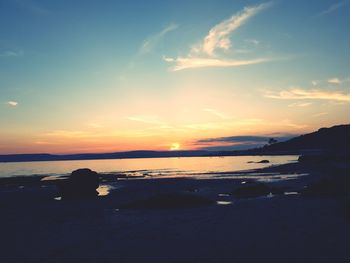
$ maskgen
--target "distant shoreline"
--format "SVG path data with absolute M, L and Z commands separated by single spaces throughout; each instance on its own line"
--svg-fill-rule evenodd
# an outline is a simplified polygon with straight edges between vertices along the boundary
M 20 154 L 0 155 L 0 163 L 29 162 L 52 161 L 66 161 L 89 160 L 103 160 L 126 159 L 163 158 L 174 158 L 197 157 L 218 157 L 241 156 L 275 156 L 282 155 L 280 156 L 291 155 L 300 155 L 304 153 L 300 151 L 291 151 L 269 152 L 265 152 L 260 150 L 253 149 L 255 150 L 235 151 L 216 152 L 206 151 L 137 151 L 127 152 L 105 153 L 72 154 L 68 155 L 39 154 Z
M 199 150 L 171 151 L 163 151 L 141 150 L 123 152 L 101 153 L 91 153 L 65 154 L 59 155 L 42 153 L 34 154 L 14 154 L 0 155 L 0 163 L 11 162 L 25 162 L 48 161 L 88 160 L 117 159 L 128 159 L 151 158 L 210 157 L 241 156 L 257 156 L 295 155 L 318 155 L 323 154 L 340 155 L 349 155 L 350 144 L 348 138 L 350 131 L 350 124 L 346 125 L 339 125 L 328 128 L 322 128 L 315 132 L 299 136 L 283 142 L 270 143 L 260 148 L 256 148 L 243 150 L 223 150 L 219 151 Z
M 122 174 L 100 174 L 100 184 L 102 190 L 96 198 L 62 199 L 57 180 L 42 180 L 43 176 L 18 177 L 0 179 L 0 191 L 2 215 L 0 219 L 1 225 L 6 226 L 2 232 L 3 256 L 6 262 L 38 262 L 42 261 L 67 262 L 80 262 L 91 259 L 95 261 L 108 257 L 116 261 L 127 262 L 141 262 L 147 257 L 153 262 L 167 262 L 170 254 L 174 262 L 228 262 L 234 259 L 238 262 L 258 262 L 262 257 L 274 262 L 284 262 L 289 258 L 292 263 L 302 255 L 314 262 L 349 262 L 348 239 L 350 232 L 349 218 L 350 212 L 349 192 L 349 162 L 316 162 L 307 160 L 258 169 L 235 172 L 230 172 L 230 177 L 221 178 L 201 179 L 180 177 L 176 178 L 136 178 L 130 180 Z M 154 255 L 159 256 L 155 261 Z

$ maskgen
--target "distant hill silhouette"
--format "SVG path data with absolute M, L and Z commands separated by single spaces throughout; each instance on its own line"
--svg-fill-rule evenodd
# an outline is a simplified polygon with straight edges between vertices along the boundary
M 346 125 L 341 125 L 335 126 L 328 128 L 322 128 L 315 132 L 314 132 L 296 137 L 284 142 L 276 143 L 262 147 L 262 151 L 266 152 L 287 151 L 329 151 L 333 152 L 338 151 L 344 152 L 345 151 L 350 151 L 350 124 Z
M 248 150 L 232 151 L 211 151 L 203 150 L 181 151 L 133 151 L 125 152 L 103 153 L 72 154 L 68 155 L 36 154 L 22 154 L 0 155 L 0 162 L 18 162 L 41 161 L 85 160 L 102 159 L 116 159 L 139 158 L 155 158 L 178 157 L 190 157 L 213 156 L 228 156 L 251 155 L 291 155 L 298 154 L 325 152 L 350 153 L 350 124 L 346 125 L 340 125 L 329 128 L 322 128 L 315 132 L 296 137 L 284 142 L 275 143 L 258 148 Z
M 0 155 L 0 162 L 19 162 L 42 161 L 53 161 L 76 160 L 83 160 L 106 159 L 118 159 L 141 158 L 152 158 L 181 157 L 208 156 L 208 151 L 194 150 L 196 151 L 149 151 L 141 150 L 139 151 L 120 152 L 108 153 L 96 153 L 76 154 L 64 155 L 42 154 L 20 154 Z

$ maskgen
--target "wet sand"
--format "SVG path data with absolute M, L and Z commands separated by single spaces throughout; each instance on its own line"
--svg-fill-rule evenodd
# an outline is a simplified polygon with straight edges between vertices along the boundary
M 283 189 L 282 193 L 254 198 L 238 198 L 234 196 L 235 189 L 250 181 L 243 179 L 208 179 L 201 180 L 176 178 L 168 179 L 141 179 L 119 180 L 110 175 L 104 177 L 105 190 L 110 190 L 109 194 L 95 199 L 81 200 L 54 200 L 59 195 L 53 181 L 44 181 L 34 178 L 0 180 L 1 236 L 1 262 L 319 262 L 350 262 L 348 243 L 350 235 L 350 219 L 342 210 L 342 204 L 338 198 L 308 197 L 298 194 L 308 182 L 314 180 L 324 173 L 329 173 L 333 168 L 306 167 L 298 164 L 292 164 L 285 166 L 268 168 L 258 171 L 245 172 L 240 174 L 258 173 L 309 174 L 287 180 L 264 180 L 266 184 Z M 179 207 L 131 208 L 126 205 L 169 193 L 197 196 L 213 202 L 191 207 Z

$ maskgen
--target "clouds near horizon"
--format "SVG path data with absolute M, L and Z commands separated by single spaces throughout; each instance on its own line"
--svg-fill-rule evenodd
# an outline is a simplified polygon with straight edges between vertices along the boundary
M 330 79 L 329 79 L 326 81 L 330 84 L 337 84 L 335 85 L 339 84 L 342 84 L 342 81 L 338 78 L 332 78 Z
M 267 144 L 271 138 L 275 139 L 279 142 L 285 141 L 299 135 L 295 134 L 290 134 L 282 135 L 280 134 L 276 136 L 249 136 L 251 135 L 245 136 L 232 136 L 212 138 L 201 139 L 194 142 L 196 146 L 203 150 L 239 150 L 255 148 L 263 146 Z
M 313 100 L 330 100 L 346 102 L 350 102 L 350 93 L 346 93 L 339 91 L 328 91 L 317 89 L 313 89 L 309 90 L 298 88 L 291 88 L 293 89 L 278 91 L 280 92 L 275 92 L 269 91 L 265 92 L 264 96 L 267 98 L 277 99 L 300 100 L 308 99 Z

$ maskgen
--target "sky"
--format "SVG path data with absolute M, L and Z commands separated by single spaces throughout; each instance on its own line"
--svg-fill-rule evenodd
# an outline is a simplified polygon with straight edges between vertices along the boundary
M 25 153 L 57 153 L 108 152 L 138 150 L 242 149 L 266 144 L 271 137 L 281 140 L 329 126 L 350 123 L 350 37 L 348 33 L 350 24 L 350 0 L 295 0 L 256 1 L 227 0 L 177 1 L 155 0 L 146 1 L 92 0 L 0 0 L 0 154 Z

